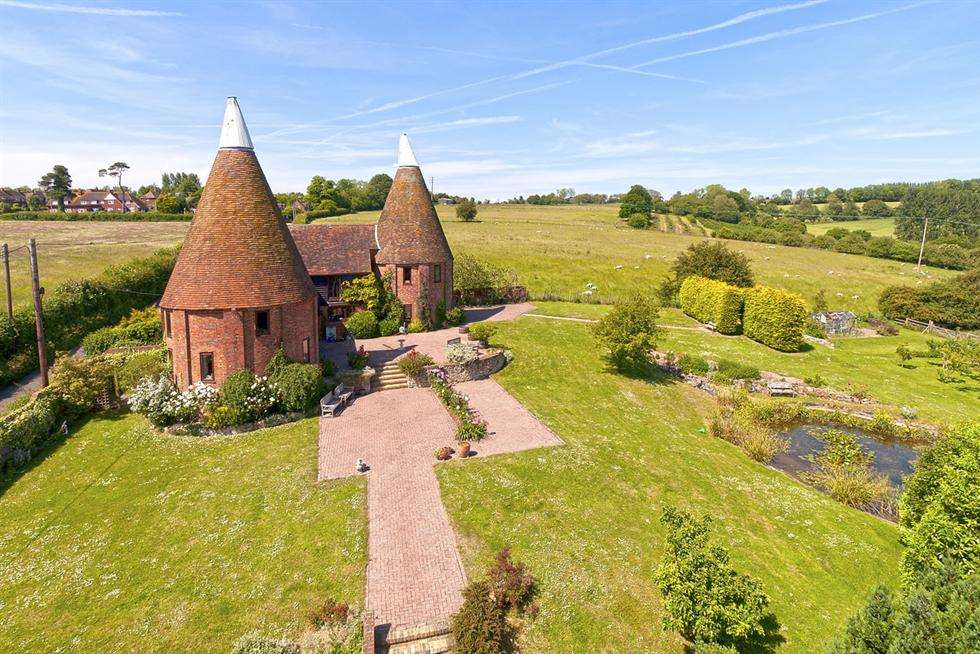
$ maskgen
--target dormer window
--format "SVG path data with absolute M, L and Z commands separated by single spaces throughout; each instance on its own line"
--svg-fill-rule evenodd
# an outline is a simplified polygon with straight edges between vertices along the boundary
M 269 311 L 256 311 L 256 336 L 261 336 L 269 333 Z

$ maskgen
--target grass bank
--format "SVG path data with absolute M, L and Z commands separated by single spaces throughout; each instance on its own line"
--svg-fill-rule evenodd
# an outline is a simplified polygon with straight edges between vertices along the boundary
M 94 418 L 21 475 L 0 484 L 0 651 L 55 651 L 228 652 L 233 642 L 247 630 L 297 635 L 312 604 L 329 595 L 361 606 L 366 556 L 366 522 L 363 480 L 323 485 L 315 484 L 317 420 L 307 420 L 294 425 L 227 438 L 193 439 L 155 435 L 137 415 Z
M 660 600 L 651 576 L 663 553 L 663 530 L 657 518 L 666 502 L 714 516 L 717 539 L 731 549 L 735 566 L 759 579 L 771 599 L 785 639 L 779 653 L 816 652 L 841 626 L 875 582 L 893 582 L 900 549 L 896 527 L 842 505 L 776 471 L 753 462 L 738 448 L 699 431 L 712 405 L 705 394 L 668 379 L 633 379 L 608 371 L 583 323 L 526 318 L 501 325 L 495 341 L 512 349 L 517 357 L 496 379 L 565 440 L 565 447 L 437 467 L 444 499 L 460 535 L 465 563 L 471 575 L 485 568 L 494 552 L 507 544 L 542 582 L 541 615 L 526 635 L 527 651 L 582 652 L 682 652 L 680 637 L 662 630 Z

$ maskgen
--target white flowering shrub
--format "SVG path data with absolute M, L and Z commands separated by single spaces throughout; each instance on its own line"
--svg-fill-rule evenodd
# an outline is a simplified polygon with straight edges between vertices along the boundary
M 461 344 L 453 344 L 446 347 L 446 358 L 448 362 L 458 364 L 465 364 L 475 360 L 478 356 L 477 350 L 467 345 Z
M 207 406 L 215 401 L 218 393 L 214 388 L 199 382 L 183 392 L 179 391 L 167 374 L 145 379 L 131 390 L 128 401 L 131 410 L 145 416 L 153 425 L 160 427 L 197 420 Z
M 277 385 L 273 383 L 266 377 L 257 377 L 249 370 L 240 370 L 229 375 L 222 386 L 219 396 L 220 405 L 230 408 L 234 413 L 237 421 L 246 422 L 257 420 L 271 413 L 280 402 L 280 393 Z

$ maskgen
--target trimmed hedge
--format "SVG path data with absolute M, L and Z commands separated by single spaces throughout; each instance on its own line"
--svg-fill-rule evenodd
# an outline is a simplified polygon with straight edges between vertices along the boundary
M 24 406 L 0 418 L 0 471 L 9 463 L 19 465 L 29 460 L 33 452 L 45 442 L 55 431 L 62 417 L 64 404 L 55 392 L 42 391 L 36 398 Z
M 803 344 L 803 336 L 808 317 L 806 304 L 802 297 L 797 294 L 781 289 L 759 286 L 744 290 L 743 330 L 746 336 L 777 350 L 790 352 L 799 351 Z
M 69 351 L 79 345 L 86 334 L 99 328 L 116 323 L 129 314 L 132 309 L 146 307 L 162 294 L 174 265 L 179 248 L 166 248 L 145 257 L 135 258 L 126 263 L 107 268 L 98 276 L 88 279 L 66 281 L 44 297 L 43 307 L 48 352 Z M 29 304 L 15 308 L 13 321 L 0 314 L 0 385 L 5 385 L 22 377 L 37 367 L 37 360 L 33 308 Z
M 174 214 L 154 211 L 138 212 L 108 212 L 104 211 L 77 213 L 50 211 L 24 211 L 4 214 L 0 214 L 0 220 L 37 221 L 56 221 L 79 222 L 91 221 L 100 222 L 157 222 L 190 221 L 193 217 L 193 213 L 180 213 Z
M 682 310 L 688 315 L 703 323 L 712 322 L 720 334 L 737 334 L 741 329 L 744 298 L 740 289 L 724 282 L 697 276 L 692 276 L 685 279 L 680 288 L 679 297 Z

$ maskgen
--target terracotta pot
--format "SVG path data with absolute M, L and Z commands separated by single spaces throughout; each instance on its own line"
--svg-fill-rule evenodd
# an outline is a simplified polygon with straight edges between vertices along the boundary
M 459 444 L 458 458 L 465 458 L 469 456 L 470 452 L 470 442 L 463 442 Z

